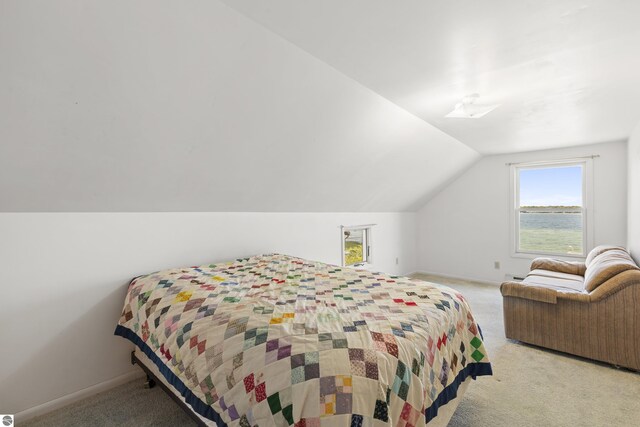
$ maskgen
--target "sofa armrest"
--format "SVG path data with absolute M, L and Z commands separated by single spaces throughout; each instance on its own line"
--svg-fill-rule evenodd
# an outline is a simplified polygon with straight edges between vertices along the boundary
M 557 300 L 557 291 L 543 287 L 531 286 L 518 282 L 503 282 L 500 288 L 503 297 L 514 297 L 552 304 L 556 304 Z
M 550 258 L 542 258 L 537 258 L 532 261 L 530 269 L 532 270 L 539 269 L 557 272 L 582 276 L 585 276 L 586 266 L 584 262 L 573 262 Z
M 589 294 L 590 301 L 594 302 L 603 300 L 628 287 L 633 286 L 638 286 L 640 289 L 640 270 L 628 270 L 620 273 L 600 285 Z

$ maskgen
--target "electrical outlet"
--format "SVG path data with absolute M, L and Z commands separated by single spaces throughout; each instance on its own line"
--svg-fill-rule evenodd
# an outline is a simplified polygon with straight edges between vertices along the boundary
M 399 263 L 399 259 L 397 256 L 395 260 L 396 265 L 400 264 Z
M 499 261 L 495 261 L 494 264 L 494 268 L 496 269 L 500 269 L 500 263 Z

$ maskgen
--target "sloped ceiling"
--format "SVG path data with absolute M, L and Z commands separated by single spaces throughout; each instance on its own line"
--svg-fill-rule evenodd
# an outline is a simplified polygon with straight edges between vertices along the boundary
M 483 154 L 516 152 L 626 139 L 640 118 L 640 25 L 640 2 L 629 0 L 457 0 L 446 1 L 330 0 L 315 1 L 286 0 L 223 0 L 228 4 L 378 93 Z M 493 112 L 479 120 L 444 118 L 463 97 L 478 92 L 482 102 L 502 105 Z
M 416 209 L 424 199 L 478 158 L 480 154 L 220 2 L 211 0 L 183 2 L 131 1 L 72 1 L 40 2 L 4 0 L 0 8 L 0 211 L 400 211 Z

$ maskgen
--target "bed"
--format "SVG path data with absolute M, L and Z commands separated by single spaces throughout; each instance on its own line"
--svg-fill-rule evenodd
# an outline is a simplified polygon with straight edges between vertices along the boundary
M 138 277 L 129 284 L 122 314 L 114 333 L 135 343 L 134 360 L 184 407 L 198 424 L 214 426 L 290 426 L 303 427 L 346 425 L 357 426 L 445 426 L 470 380 L 492 373 L 480 330 L 464 297 L 453 289 L 416 280 L 326 264 L 284 255 L 270 254 L 203 266 L 166 270 Z

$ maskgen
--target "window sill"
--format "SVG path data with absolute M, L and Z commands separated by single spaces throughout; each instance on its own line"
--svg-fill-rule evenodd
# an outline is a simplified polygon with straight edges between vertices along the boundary
M 558 259 L 571 261 L 582 260 L 586 259 L 585 255 L 558 254 L 556 253 L 532 252 L 512 252 L 511 255 L 512 258 L 534 259 L 540 257 L 546 257 Z

